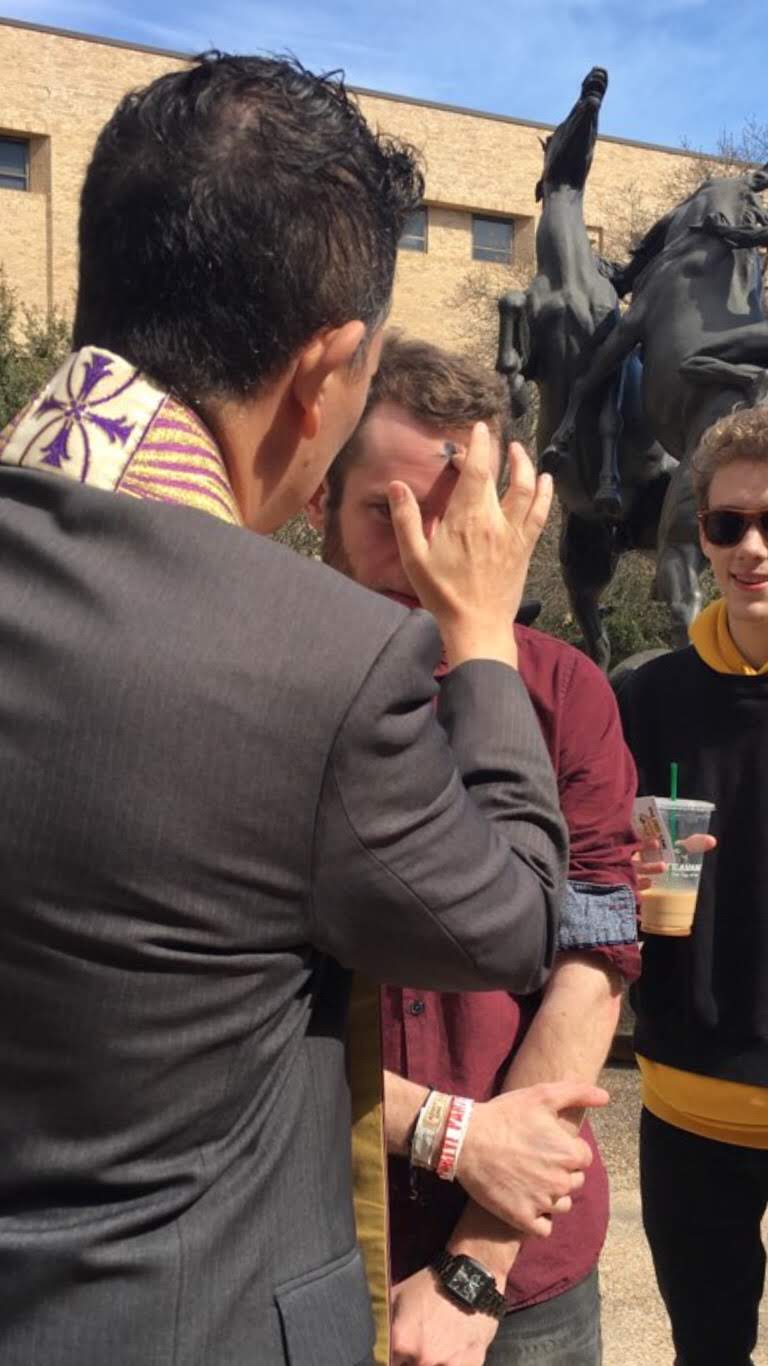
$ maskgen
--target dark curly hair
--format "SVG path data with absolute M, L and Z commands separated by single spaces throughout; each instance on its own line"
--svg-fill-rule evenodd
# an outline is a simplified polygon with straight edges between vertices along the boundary
M 99 344 L 123 356 L 185 400 L 251 393 L 276 374 L 316 332 L 360 318 L 371 331 L 386 315 L 391 294 L 397 246 L 406 214 L 422 201 L 423 180 L 412 149 L 374 134 L 349 96 L 338 73 L 316 77 L 292 59 L 231 56 L 214 52 L 199 56 L 190 68 L 169 74 L 124 97 L 98 139 L 82 190 L 80 221 L 80 269 L 74 345 Z

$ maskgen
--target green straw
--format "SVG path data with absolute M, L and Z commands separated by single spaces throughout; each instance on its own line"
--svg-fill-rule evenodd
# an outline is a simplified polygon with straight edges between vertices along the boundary
M 673 808 L 670 814 L 670 836 L 673 846 L 676 842 L 677 836 L 677 823 L 676 814 L 674 807 L 678 797 L 678 763 L 674 761 L 670 763 L 670 800 L 673 804 Z

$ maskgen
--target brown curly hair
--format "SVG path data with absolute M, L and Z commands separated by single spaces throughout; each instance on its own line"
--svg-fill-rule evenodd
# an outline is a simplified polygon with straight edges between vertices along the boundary
M 707 508 L 710 487 L 713 479 L 718 470 L 738 461 L 748 461 L 768 464 L 768 406 L 741 408 L 716 422 L 704 434 L 692 458 L 693 482 L 697 503 L 700 508 Z
M 501 447 L 500 485 L 506 473 L 507 449 L 512 436 L 512 424 L 507 387 L 501 376 L 471 358 L 442 349 L 424 340 L 406 338 L 393 329 L 385 336 L 378 370 L 372 382 L 364 412 L 358 427 L 328 471 L 329 501 L 331 508 L 339 505 L 347 471 L 361 453 L 361 436 L 367 419 L 375 408 L 385 401 L 396 404 L 424 426 L 436 429 L 468 429 L 482 420 L 499 439 Z

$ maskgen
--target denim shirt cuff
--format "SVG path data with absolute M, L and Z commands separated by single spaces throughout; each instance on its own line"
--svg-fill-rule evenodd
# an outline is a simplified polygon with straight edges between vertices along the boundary
M 559 950 L 591 949 L 608 945 L 634 943 L 637 938 L 637 916 L 635 895 L 630 887 L 624 884 L 606 886 L 585 882 L 569 882 L 567 884 L 565 901 L 562 907 L 558 943 Z

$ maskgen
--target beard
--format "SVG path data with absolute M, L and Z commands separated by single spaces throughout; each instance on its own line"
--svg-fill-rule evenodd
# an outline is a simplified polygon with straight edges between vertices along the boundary
M 338 508 L 334 508 L 327 512 L 322 544 L 321 549 L 321 558 L 323 563 L 354 580 L 351 562 L 347 554 L 342 538 Z

